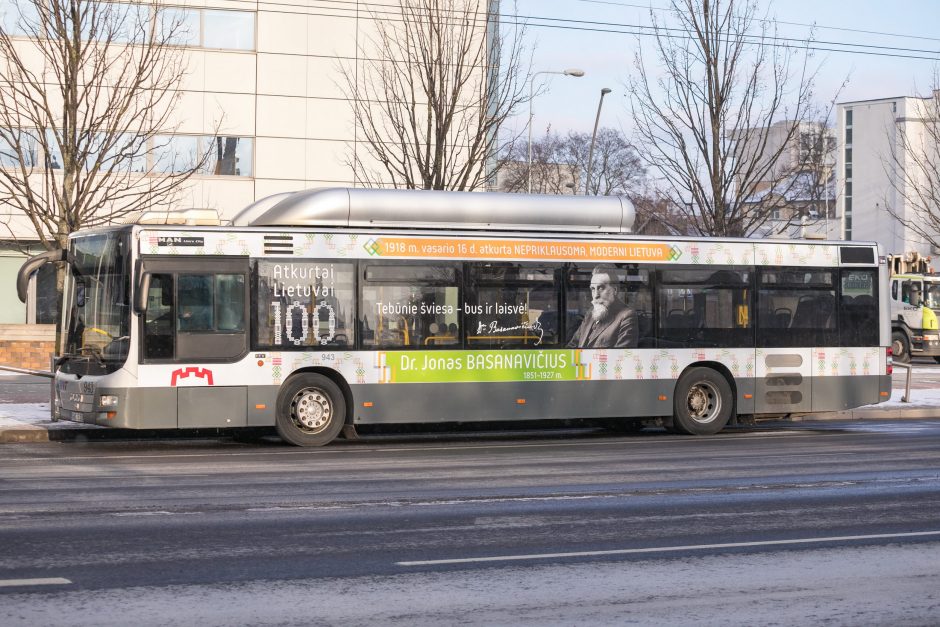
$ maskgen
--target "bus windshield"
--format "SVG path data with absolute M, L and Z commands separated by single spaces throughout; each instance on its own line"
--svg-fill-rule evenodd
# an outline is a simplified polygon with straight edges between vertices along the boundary
M 929 281 L 925 281 L 925 304 L 930 308 L 936 310 L 940 310 L 940 283 Z
M 63 371 L 76 374 L 107 374 L 121 367 L 127 358 L 129 345 L 130 309 L 128 234 L 124 232 L 112 232 L 79 237 L 71 239 L 69 253 L 70 271 L 64 287 L 63 330 L 60 354 L 64 359 L 62 366 Z

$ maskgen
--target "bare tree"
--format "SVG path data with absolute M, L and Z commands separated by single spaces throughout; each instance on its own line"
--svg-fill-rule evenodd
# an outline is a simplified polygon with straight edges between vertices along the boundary
M 651 11 L 654 26 L 655 62 L 648 62 L 641 50 L 636 57 L 637 75 L 630 85 L 640 151 L 649 166 L 662 176 L 674 207 L 678 207 L 697 234 L 743 236 L 756 232 L 772 215 L 772 205 L 746 201 L 761 189 L 777 186 L 788 175 L 776 165 L 798 135 L 801 122 L 812 112 L 814 71 L 808 70 L 808 57 L 779 40 L 772 20 L 758 19 L 756 3 L 751 0 L 671 0 L 671 13 L 678 28 L 666 28 Z
M 807 226 L 821 231 L 821 223 L 833 217 L 836 206 L 835 157 L 836 143 L 835 134 L 826 119 L 801 123 L 796 136 L 778 160 L 768 182 L 743 199 L 754 212 L 771 212 L 771 218 L 758 227 L 758 234 L 802 233 Z
M 796 211 L 799 216 L 817 219 L 828 219 L 834 216 L 836 195 L 835 176 L 835 161 L 836 139 L 832 128 L 824 121 L 804 125 L 800 130 L 799 143 L 800 154 L 796 160 L 796 166 L 793 196 L 798 199 Z
M 9 11 L 0 29 L 0 203 L 11 216 L 6 224 L 12 238 L 18 238 L 21 227 L 30 228 L 46 249 L 64 248 L 69 234 L 77 229 L 110 223 L 133 211 L 165 208 L 177 198 L 188 178 L 205 167 L 211 153 L 173 154 L 169 137 L 176 129 L 172 116 L 186 68 L 177 42 L 186 35 L 180 12 L 167 10 L 158 2 L 105 3 L 88 0 L 8 0 Z
M 592 134 L 571 132 L 564 136 L 550 130 L 540 139 L 532 143 L 532 177 L 533 191 L 538 193 L 557 194 L 579 193 L 584 186 Z M 591 180 L 588 187 L 592 195 L 622 195 L 631 197 L 639 192 L 645 182 L 645 168 L 632 144 L 619 130 L 603 128 L 598 131 L 595 146 Z M 527 174 L 528 166 L 525 146 L 516 145 L 504 158 L 501 188 L 505 191 L 524 193 L 527 189 Z
M 917 100 L 916 109 L 908 113 L 905 122 L 897 122 L 893 150 L 882 158 L 896 198 L 902 202 L 895 204 L 885 200 L 885 205 L 891 215 L 907 228 L 933 246 L 940 246 L 940 72 L 934 72 L 932 93 Z
M 653 189 L 645 189 L 631 197 L 636 213 L 633 229 L 634 233 L 642 235 L 688 235 L 693 232 L 681 208 L 674 205 L 669 198 Z
M 498 0 L 397 0 L 387 13 L 372 9 L 374 32 L 359 44 L 360 66 L 342 65 L 342 87 L 355 102 L 354 121 L 359 143 L 347 160 L 360 184 L 417 189 L 480 190 L 495 174 L 495 158 L 508 141 L 499 132 L 507 119 L 528 99 L 526 88 L 530 69 L 523 56 L 523 25 L 503 25 L 498 22 Z
M 620 131 L 609 128 L 600 128 L 597 133 L 594 149 L 592 169 L 587 185 L 590 195 L 618 195 L 631 196 L 637 193 L 645 181 L 645 168 L 634 146 Z M 578 170 L 582 181 L 588 176 L 587 167 L 592 137 L 590 133 L 572 133 L 568 134 L 564 144 L 567 157 L 566 161 Z
M 528 175 L 531 168 L 531 184 L 533 193 L 558 195 L 575 193 L 580 179 L 576 170 L 567 160 L 566 139 L 548 127 L 544 135 L 532 141 L 532 161 L 528 162 L 528 145 L 520 142 L 508 147 L 502 154 L 499 166 L 499 191 L 518 193 L 526 193 L 528 189 Z

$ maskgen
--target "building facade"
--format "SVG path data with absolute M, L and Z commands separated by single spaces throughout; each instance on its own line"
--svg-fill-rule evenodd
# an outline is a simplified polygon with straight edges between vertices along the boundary
M 185 25 L 176 41 L 188 70 L 181 86 L 182 95 L 170 121 L 174 134 L 165 138 L 159 154 L 147 154 L 150 163 L 185 164 L 188 156 L 210 150 L 218 154 L 189 181 L 175 206 L 215 209 L 224 222 L 254 201 L 273 194 L 327 186 L 356 186 L 359 179 L 352 164 L 363 159 L 363 141 L 355 129 L 354 100 L 343 74 L 357 75 L 378 19 L 395 20 L 396 4 L 294 0 L 272 2 L 235 0 L 173 0 L 163 3 L 165 14 Z M 32 307 L 21 306 L 16 298 L 13 278 L 25 258 L 18 246 L 0 246 L 0 291 L 7 305 L 0 307 L 0 323 L 45 322 L 42 306 L 35 306 L 35 287 L 31 288 Z M 0 216 L 1 221 L 15 225 L 15 238 L 21 242 L 31 239 L 29 225 L 15 216 Z M 0 20 L 7 29 L 15 17 L 14 0 L 0 0 Z M 495 0 L 479 0 L 493 11 L 499 5 Z M 12 165 L 3 161 L 0 146 L 0 168 Z
M 758 231 L 757 236 L 788 239 L 807 237 L 826 239 L 838 239 L 840 235 L 836 201 L 837 193 L 834 172 L 836 149 L 835 130 L 821 122 L 800 122 L 790 138 L 793 121 L 780 121 L 761 131 L 766 134 L 765 155 L 780 155 L 768 169 L 762 180 L 757 181 L 747 193 L 746 202 L 758 211 L 769 211 L 769 218 Z M 766 161 L 758 166 L 765 167 Z
M 885 253 L 917 252 L 923 255 L 935 253 L 927 241 L 892 215 L 892 212 L 904 220 L 916 220 L 915 210 L 900 191 L 907 177 L 901 171 L 908 163 L 901 139 L 902 133 L 908 139 L 910 149 L 931 152 L 937 149 L 924 143 L 932 141 L 930 135 L 922 132 L 926 99 L 918 97 L 896 97 L 871 100 L 847 102 L 837 104 L 837 131 L 840 148 L 837 155 L 837 185 L 843 191 L 838 200 L 839 212 L 843 215 L 842 230 L 845 240 L 877 241 Z

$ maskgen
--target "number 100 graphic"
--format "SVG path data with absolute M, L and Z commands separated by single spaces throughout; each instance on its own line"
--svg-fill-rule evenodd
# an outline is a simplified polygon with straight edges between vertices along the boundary
M 317 340 L 320 345 L 326 345 L 334 341 L 336 329 L 336 315 L 332 306 L 327 303 L 321 303 L 315 306 L 311 312 L 297 300 L 286 306 L 286 312 L 282 303 L 278 301 L 271 302 L 274 318 L 274 345 L 282 345 L 285 338 L 294 345 L 299 346 L 306 345 L 312 322 L 314 326 Z M 327 314 L 325 329 L 320 315 L 324 310 Z M 295 321 L 295 316 L 299 319 L 300 323 L 298 330 Z

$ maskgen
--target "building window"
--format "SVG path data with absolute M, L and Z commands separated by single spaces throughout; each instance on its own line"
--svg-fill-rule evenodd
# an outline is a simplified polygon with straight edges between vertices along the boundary
M 33 132 L 27 130 L 5 129 L 0 132 L 0 167 L 7 168 L 14 168 L 22 165 L 29 168 L 36 167 L 39 163 L 39 154 L 40 150 L 38 140 Z
M 91 146 L 88 147 L 88 155 L 86 159 L 85 170 L 91 170 L 97 166 L 100 172 L 126 172 L 145 173 L 147 169 L 147 143 L 145 138 L 129 134 L 113 135 L 97 134 Z
M 853 142 L 853 130 L 851 127 L 847 127 L 845 131 L 845 141 L 846 145 L 851 145 Z
M 199 149 L 199 138 L 194 136 L 156 136 L 154 140 L 152 152 L 154 160 L 154 171 L 162 173 L 180 173 L 188 171 L 195 167 L 199 160 L 198 155 L 202 154 Z
M 160 12 L 158 25 L 160 38 L 166 38 L 168 44 L 183 46 L 198 47 L 201 41 L 201 12 L 197 10 L 166 8 Z
M 246 12 L 217 10 L 205 10 L 202 12 L 203 18 L 203 38 L 202 45 L 207 48 L 241 50 L 254 50 L 254 14 Z
M 845 125 L 848 127 L 853 125 L 853 110 L 848 108 L 845 112 Z
M 225 176 L 252 176 L 253 150 L 253 142 L 251 138 L 224 136 L 159 136 L 154 139 L 153 153 L 154 157 L 154 171 L 165 173 L 181 173 L 192 169 L 198 164 L 202 156 L 206 155 L 206 161 L 200 170 L 201 174 Z
M 5 32 L 13 36 L 26 36 L 30 35 L 39 23 L 38 14 L 36 7 L 32 2 L 17 2 L 14 0 L 0 0 L 0 27 Z
M 96 165 L 103 172 L 130 172 L 142 174 L 181 173 L 191 170 L 206 157 L 198 173 L 217 176 L 236 176 L 249 177 L 253 175 L 253 139 L 233 136 L 204 136 L 173 135 L 155 136 L 150 140 L 132 135 L 110 136 L 98 135 L 84 146 L 87 154 L 84 170 L 90 170 Z M 16 130 L 0 129 L 0 168 L 43 168 L 58 170 L 62 168 L 62 154 L 53 131 L 47 130 L 46 147 L 41 146 L 36 131 L 27 129 Z M 152 165 L 148 165 L 148 154 L 152 156 Z
M 247 11 L 231 11 L 200 9 L 187 9 L 172 7 L 157 9 L 153 18 L 145 7 L 123 8 L 131 5 L 124 4 L 105 5 L 113 17 L 106 18 L 116 26 L 114 41 L 124 43 L 143 40 L 148 31 L 147 24 L 156 21 L 157 37 L 172 45 L 196 48 L 213 48 L 223 50 L 255 50 L 255 14 Z M 0 25 L 6 30 L 15 34 L 27 34 L 25 27 L 19 19 L 15 8 L 11 9 L 12 0 L 0 0 Z
M 205 173 L 212 175 L 239 176 L 252 176 L 252 138 L 221 136 L 202 138 L 209 152 L 208 160 L 205 167 Z

